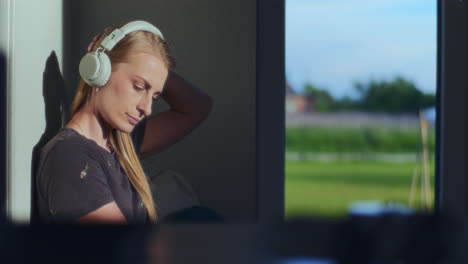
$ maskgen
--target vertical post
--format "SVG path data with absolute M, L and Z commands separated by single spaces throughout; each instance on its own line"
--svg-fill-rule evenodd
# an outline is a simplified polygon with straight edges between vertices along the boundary
M 467 214 L 468 210 L 467 153 L 467 138 L 468 134 L 467 127 L 468 114 L 466 105 L 467 97 L 467 75 L 468 70 L 467 61 L 467 1 L 445 1 L 439 0 L 438 51 L 438 76 L 437 99 L 437 142 L 436 151 L 437 155 L 436 170 L 436 197 L 437 211 L 455 216 L 462 221 L 468 220 Z
M 7 145 L 7 97 L 7 81 L 8 57 L 10 34 L 10 0 L 0 1 L 0 101 L 1 108 L 0 111 L 1 115 L 0 128 L 0 148 L 1 152 L 0 157 L 0 216 L 6 215 L 7 197 Z
M 422 108 L 420 111 L 420 126 L 421 132 L 422 152 L 423 156 L 422 157 L 422 168 L 423 170 L 421 191 L 424 195 L 423 194 L 424 199 L 423 199 L 425 210 L 429 210 L 431 205 L 430 188 L 430 183 L 429 160 L 427 140 L 427 122 L 424 115 Z
M 284 0 L 257 0 L 257 34 L 256 97 L 256 141 L 257 211 L 257 222 L 264 223 L 283 221 L 284 216 L 284 185 L 285 129 L 285 61 L 284 57 L 285 49 L 285 39 Z

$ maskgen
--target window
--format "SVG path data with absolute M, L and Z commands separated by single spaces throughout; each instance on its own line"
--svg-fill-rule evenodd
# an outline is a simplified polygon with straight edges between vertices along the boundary
M 406 211 L 431 211 L 434 206 L 435 160 L 436 134 L 435 125 L 437 74 L 437 2 L 424 0 L 404 1 L 372 1 L 362 0 L 342 1 L 286 0 L 286 104 L 285 218 L 315 215 L 342 216 L 352 211 L 375 210 L 384 206 Z

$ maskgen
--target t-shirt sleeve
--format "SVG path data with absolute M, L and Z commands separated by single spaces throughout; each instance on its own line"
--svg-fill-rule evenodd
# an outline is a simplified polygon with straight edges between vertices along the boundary
M 97 153 L 92 153 L 82 143 L 76 142 L 61 142 L 49 153 L 43 173 L 47 179 L 47 187 L 49 212 L 54 222 L 59 223 L 65 223 L 76 222 L 78 218 L 87 214 L 113 201 L 113 196 L 109 186 L 106 174 L 103 168 L 96 157 Z
M 140 150 L 142 144 L 146 126 L 146 122 L 148 117 L 145 117 L 138 123 L 130 134 L 135 148 L 136 153 L 138 154 Z

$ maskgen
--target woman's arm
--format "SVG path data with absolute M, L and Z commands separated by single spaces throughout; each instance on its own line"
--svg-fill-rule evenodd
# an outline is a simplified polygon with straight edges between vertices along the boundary
M 148 117 L 142 143 L 140 149 L 140 158 L 160 152 L 177 142 L 192 131 L 208 116 L 211 111 L 213 103 L 211 97 L 195 86 L 174 72 L 170 70 L 161 96 L 170 107 L 170 110 Z
M 115 202 L 114 201 L 107 204 L 92 212 L 91 212 L 86 215 L 79 218 L 78 223 L 85 224 L 128 224 L 125 217 Z

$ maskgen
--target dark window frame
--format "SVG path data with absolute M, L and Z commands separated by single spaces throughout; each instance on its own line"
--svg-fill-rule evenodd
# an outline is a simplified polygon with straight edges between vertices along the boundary
M 256 186 L 257 193 L 256 212 L 257 223 L 283 222 L 284 218 L 284 191 L 285 133 L 285 43 L 285 0 L 257 0 L 257 17 L 256 68 Z
M 449 1 L 437 0 L 437 51 L 436 130 L 435 201 L 435 212 L 454 215 L 464 220 L 468 217 L 468 192 L 467 169 L 466 165 L 468 145 L 466 138 L 467 132 L 468 116 L 466 104 L 468 93 L 460 87 L 466 87 L 468 83 L 466 75 L 468 58 L 467 47 L 467 19 L 468 5 L 465 0 Z M 285 128 L 284 89 L 285 81 L 284 58 L 284 42 L 277 39 L 284 40 L 285 33 L 284 0 L 267 1 L 263 0 L 257 0 L 257 7 L 257 113 L 257 207 L 257 218 L 262 222 L 284 219 L 284 156 Z
M 437 107 L 436 134 L 437 141 L 436 150 L 436 169 L 435 200 L 436 212 L 450 215 L 462 221 L 467 220 L 468 197 L 467 168 L 466 164 L 468 147 L 467 140 L 467 119 L 468 115 L 466 106 L 467 96 L 466 88 L 467 84 L 467 64 L 468 60 L 467 53 L 467 22 L 466 17 L 468 5 L 466 1 L 448 1 L 438 0 L 438 45 L 437 68 Z

